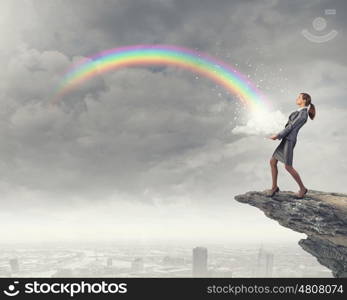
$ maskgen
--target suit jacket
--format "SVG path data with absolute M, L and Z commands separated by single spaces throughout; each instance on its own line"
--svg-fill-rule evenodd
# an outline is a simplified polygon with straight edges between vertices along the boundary
M 289 119 L 283 130 L 277 134 L 278 138 L 281 139 L 286 138 L 287 140 L 296 141 L 298 132 L 302 126 L 306 123 L 308 116 L 308 111 L 305 107 L 305 109 L 301 109 L 300 111 L 295 111 L 290 114 Z

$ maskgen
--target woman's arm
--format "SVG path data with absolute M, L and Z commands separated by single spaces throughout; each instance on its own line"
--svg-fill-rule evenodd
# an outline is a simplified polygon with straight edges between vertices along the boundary
M 301 110 L 296 118 L 291 122 L 290 121 L 287 127 L 286 127 L 280 132 L 276 135 L 278 139 L 281 139 L 285 137 L 289 132 L 295 128 L 300 126 L 306 122 L 306 119 L 304 110 Z

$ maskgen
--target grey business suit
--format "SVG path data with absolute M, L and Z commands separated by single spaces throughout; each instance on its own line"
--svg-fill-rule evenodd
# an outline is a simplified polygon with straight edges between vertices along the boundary
M 277 134 L 278 138 L 282 141 L 275 150 L 273 154 L 273 157 L 287 165 L 292 165 L 293 159 L 293 151 L 296 144 L 297 138 L 298 133 L 301 127 L 307 122 L 308 116 L 308 109 L 305 107 L 299 111 L 295 111 L 290 114 L 289 119 L 283 130 Z

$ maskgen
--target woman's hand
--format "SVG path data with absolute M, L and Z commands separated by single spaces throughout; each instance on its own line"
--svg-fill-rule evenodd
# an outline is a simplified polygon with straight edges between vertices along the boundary
M 279 137 L 277 135 L 273 135 L 267 138 L 274 140 L 275 140 Z

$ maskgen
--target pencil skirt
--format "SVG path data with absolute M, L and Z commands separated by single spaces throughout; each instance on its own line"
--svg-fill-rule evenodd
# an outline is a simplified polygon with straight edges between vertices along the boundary
M 285 138 L 283 139 L 282 139 L 280 143 L 275 150 L 272 156 L 273 157 L 285 164 L 288 165 L 292 166 L 293 160 L 293 156 L 294 148 L 296 144 L 296 141 L 288 140 Z

